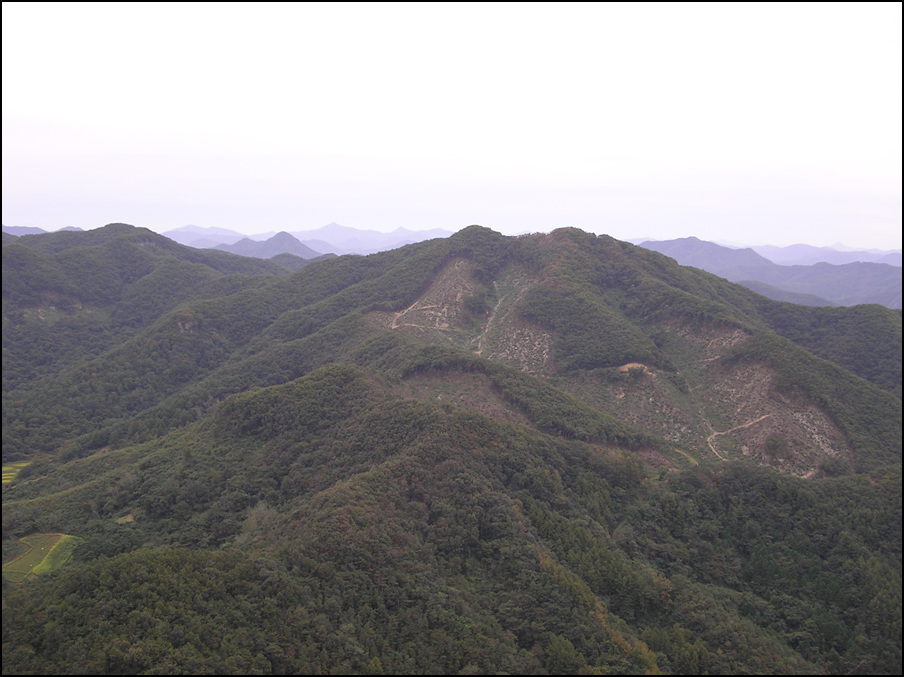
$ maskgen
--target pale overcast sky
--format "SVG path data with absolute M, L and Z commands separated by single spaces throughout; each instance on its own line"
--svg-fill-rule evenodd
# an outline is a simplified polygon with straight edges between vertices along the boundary
M 123 221 L 161 232 L 188 224 L 229 228 L 247 233 L 313 229 L 331 222 L 362 229 L 459 229 L 474 222 L 508 234 L 573 226 L 622 239 L 686 237 L 742 244 L 809 244 L 891 249 L 901 247 L 902 87 L 901 3 L 432 4 L 2 3 L 3 225 L 92 228 Z

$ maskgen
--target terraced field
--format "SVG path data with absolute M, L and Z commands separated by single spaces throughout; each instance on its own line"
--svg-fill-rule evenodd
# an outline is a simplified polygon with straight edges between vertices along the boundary
M 77 543 L 77 539 L 73 536 L 62 534 L 35 534 L 21 539 L 19 541 L 29 547 L 28 551 L 3 565 L 2 573 L 4 577 L 11 581 L 18 582 L 22 581 L 30 575 L 38 575 L 52 571 L 62 566 L 69 558 Z
M 7 485 L 14 479 L 21 469 L 29 465 L 30 461 L 21 461 L 2 466 L 2 484 Z

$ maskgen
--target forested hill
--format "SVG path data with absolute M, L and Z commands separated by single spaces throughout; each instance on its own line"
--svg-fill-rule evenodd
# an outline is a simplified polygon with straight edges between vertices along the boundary
M 121 224 L 113 224 L 91 231 L 67 231 L 38 235 L 25 235 L 4 244 L 2 261 L 3 337 L 3 398 L 9 391 L 68 365 L 80 364 L 116 347 L 183 302 L 231 295 L 260 282 L 259 278 L 285 274 L 286 269 L 271 262 L 182 246 L 149 230 Z
M 67 534 L 78 540 L 70 560 L 4 583 L 4 672 L 183 673 L 729 673 L 901 672 L 901 313 L 878 306 L 819 308 L 780 303 L 637 246 L 569 229 L 511 239 L 475 225 L 448 237 L 367 256 L 344 256 L 312 262 L 293 273 L 259 260 L 183 247 L 144 230 L 119 224 L 95 231 L 26 236 L 3 246 L 4 462 L 26 463 L 3 489 L 4 562 L 21 569 L 30 534 Z

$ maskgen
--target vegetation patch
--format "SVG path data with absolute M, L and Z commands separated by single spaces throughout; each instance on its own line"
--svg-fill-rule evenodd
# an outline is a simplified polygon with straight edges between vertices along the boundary
M 23 468 L 30 464 L 30 461 L 21 461 L 2 465 L 2 484 L 5 485 L 9 484 Z
M 19 541 L 29 547 L 28 551 L 3 566 L 3 576 L 18 583 L 31 574 L 38 575 L 48 573 L 59 568 L 68 560 L 77 544 L 76 537 L 64 534 L 36 534 L 23 538 Z

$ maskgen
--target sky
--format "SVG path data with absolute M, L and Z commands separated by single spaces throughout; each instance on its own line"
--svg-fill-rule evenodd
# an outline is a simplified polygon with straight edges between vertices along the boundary
M 476 223 L 508 235 L 572 226 L 626 240 L 688 237 L 739 245 L 841 244 L 858 249 L 901 249 L 902 200 L 902 3 L 322 3 L 2 3 L 2 224 L 9 226 L 93 228 L 122 221 L 162 232 L 189 224 L 232 229 L 247 234 L 314 229 L 332 222 L 360 229 L 452 230 Z

